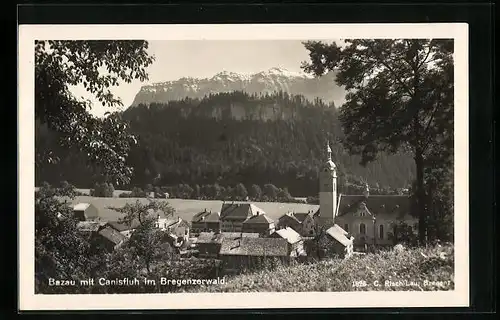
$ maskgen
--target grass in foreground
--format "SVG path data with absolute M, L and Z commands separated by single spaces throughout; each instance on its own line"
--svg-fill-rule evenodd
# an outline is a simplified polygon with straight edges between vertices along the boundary
M 330 259 L 308 264 L 297 264 L 289 267 L 281 266 L 274 270 L 262 270 L 252 273 L 226 277 L 224 284 L 197 287 L 186 289 L 186 292 L 301 292 L 336 291 L 421 291 L 454 290 L 454 252 L 452 244 L 427 248 L 406 249 L 402 251 L 394 250 L 360 256 L 354 256 L 345 260 L 337 259 Z

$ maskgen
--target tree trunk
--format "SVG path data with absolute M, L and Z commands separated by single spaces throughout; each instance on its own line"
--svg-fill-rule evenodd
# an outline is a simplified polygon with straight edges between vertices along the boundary
M 421 150 L 417 149 L 415 154 L 416 174 L 417 185 L 416 188 L 416 199 L 418 214 L 418 233 L 420 245 L 425 245 L 427 241 L 426 233 L 427 231 L 427 214 L 426 197 L 424 187 L 424 166 L 423 155 Z
M 413 117 L 414 125 L 413 129 L 415 136 L 414 147 L 415 153 L 416 175 L 416 198 L 418 214 L 418 237 L 420 245 L 425 245 L 427 242 L 427 237 L 426 233 L 427 229 L 427 215 L 426 196 L 424 186 L 424 158 L 423 153 L 424 151 L 421 146 L 423 134 L 418 112 L 422 103 L 420 97 L 421 97 L 419 88 L 420 76 L 419 71 L 415 64 L 413 67 L 414 76 L 413 83 L 414 95 L 413 93 L 412 106 L 415 110 L 414 119 Z

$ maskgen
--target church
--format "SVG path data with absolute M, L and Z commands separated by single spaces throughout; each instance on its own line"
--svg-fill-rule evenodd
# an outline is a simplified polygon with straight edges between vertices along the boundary
M 327 142 L 326 151 L 326 158 L 319 174 L 319 209 L 312 215 L 317 226 L 323 226 L 327 228 L 334 226 L 338 229 L 353 237 L 354 246 L 360 248 L 366 247 L 366 245 L 385 246 L 394 245 L 392 237 L 395 224 L 403 222 L 415 228 L 418 220 L 410 215 L 410 199 L 408 195 L 370 195 L 368 183 L 362 195 L 346 195 L 338 193 L 337 182 L 337 168 L 332 159 L 330 146 Z

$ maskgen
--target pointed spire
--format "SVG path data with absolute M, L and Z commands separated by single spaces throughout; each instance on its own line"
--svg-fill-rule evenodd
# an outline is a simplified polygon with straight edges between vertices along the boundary
M 327 160 L 330 161 L 331 161 L 331 155 L 332 151 L 330 147 L 329 140 L 327 140 L 327 150 L 326 148 L 327 154 Z

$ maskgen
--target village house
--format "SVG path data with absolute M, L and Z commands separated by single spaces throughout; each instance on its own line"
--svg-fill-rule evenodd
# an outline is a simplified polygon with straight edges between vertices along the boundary
M 217 259 L 219 254 L 220 248 L 224 237 L 221 233 L 207 232 L 201 232 L 196 239 L 196 245 L 198 252 L 198 258 L 210 258 Z
M 163 218 L 158 214 L 158 218 L 155 224 L 155 226 L 161 230 L 166 232 L 175 236 L 178 242 L 183 242 L 188 240 L 190 235 L 190 228 L 189 223 L 179 217 L 175 219 Z
M 297 232 L 302 236 L 307 237 L 305 236 L 310 237 L 315 235 L 315 225 L 313 217 L 314 212 L 311 210 L 310 212 L 306 213 L 295 213 L 293 214 L 298 220 L 301 224 L 301 230 Z
M 306 213 L 300 213 L 288 212 L 281 216 L 278 220 L 277 229 L 291 228 L 304 237 L 310 237 L 315 236 L 315 222 L 313 218 L 313 211 Z
M 268 217 L 265 213 L 261 213 L 247 218 L 243 223 L 242 228 L 242 232 L 257 233 L 264 237 L 271 235 L 275 231 L 275 227 L 274 220 Z
M 302 238 L 299 233 L 298 233 L 293 229 L 288 227 L 286 228 L 277 230 L 270 236 L 273 238 L 281 238 L 287 240 L 288 244 L 288 255 L 292 257 L 300 256 L 304 256 L 306 254 L 304 248 L 304 242 Z
M 126 237 L 130 238 L 132 234 L 140 225 L 140 224 L 139 220 L 135 219 L 131 221 L 129 222 L 131 223 L 127 223 L 120 221 L 108 221 L 107 224 L 108 225 L 112 228 L 116 230 Z
M 94 245 L 102 247 L 109 252 L 113 251 L 119 247 L 125 242 L 127 238 L 119 232 L 110 226 L 106 222 L 88 221 L 80 221 L 77 225 L 77 229 L 82 233 L 87 235 L 89 241 Z
M 353 254 L 354 248 L 353 242 L 354 238 L 350 234 L 344 230 L 338 225 L 335 224 L 324 232 L 317 241 L 320 252 L 319 254 L 321 258 L 325 256 L 330 257 L 336 257 L 345 258 L 349 257 Z
M 286 212 L 286 213 L 279 217 L 277 222 L 276 225 L 276 229 L 292 228 L 294 230 L 300 234 L 302 230 L 301 222 L 294 216 L 293 212 Z
M 112 228 L 108 226 L 102 228 L 98 233 L 101 237 L 103 239 L 101 243 L 102 243 L 105 248 L 110 252 L 119 248 L 122 244 L 126 242 L 127 238 L 127 237 L 123 235 L 119 232 Z
M 242 232 L 243 222 L 253 216 L 266 213 L 263 210 L 252 204 L 248 203 L 223 203 L 220 214 L 221 228 L 223 232 Z
M 191 221 L 191 232 L 195 234 L 202 232 L 214 231 L 215 233 L 221 229 L 220 212 L 214 212 L 205 210 L 194 215 Z
M 81 221 L 90 220 L 94 220 L 99 218 L 98 210 L 93 204 L 87 203 L 79 203 L 73 206 L 73 213 L 77 220 Z
M 199 254 L 199 258 L 211 258 L 218 259 L 220 250 L 223 239 L 235 239 L 243 237 L 247 237 L 258 238 L 260 234 L 256 233 L 248 233 L 224 232 L 220 233 L 216 232 L 201 232 L 196 240 L 196 246 L 198 249 Z
M 269 265 L 277 263 L 286 264 L 290 263 L 290 257 L 288 254 L 288 243 L 286 239 L 278 238 L 258 238 L 242 237 L 240 238 L 225 238 L 222 242 L 219 254 L 219 258 L 222 262 L 223 269 L 225 274 L 232 274 L 239 273 L 243 271 L 261 268 L 267 264 Z

